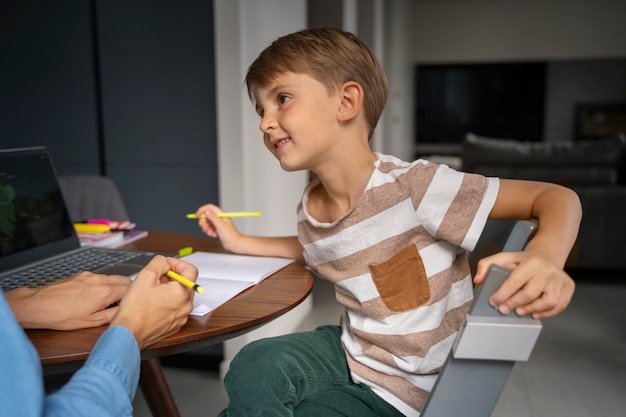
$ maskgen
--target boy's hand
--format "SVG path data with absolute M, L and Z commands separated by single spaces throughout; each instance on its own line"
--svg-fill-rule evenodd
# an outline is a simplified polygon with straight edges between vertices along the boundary
M 236 241 L 242 236 L 230 218 L 221 218 L 216 215 L 224 211 L 221 208 L 212 204 L 207 204 L 198 208 L 195 214 L 198 218 L 198 224 L 202 231 L 209 236 L 215 238 L 219 238 L 222 245 L 226 250 L 234 251 Z
M 556 315 L 565 309 L 573 296 L 575 285 L 571 277 L 545 256 L 527 249 L 523 252 L 503 252 L 480 260 L 478 264 L 474 283 L 479 284 L 483 279 L 490 265 L 495 264 L 512 270 L 510 277 L 504 282 L 498 291 L 491 296 L 489 302 L 505 315 L 514 310 L 519 316 L 529 314 L 534 318 L 543 318 Z

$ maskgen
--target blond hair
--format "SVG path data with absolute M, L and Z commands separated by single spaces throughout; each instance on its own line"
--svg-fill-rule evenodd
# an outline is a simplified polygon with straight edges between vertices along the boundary
M 387 79 L 378 61 L 369 47 L 361 40 L 353 34 L 333 28 L 324 27 L 303 30 L 280 37 L 264 50 L 249 67 L 245 80 L 250 99 L 254 103 L 256 90 L 265 87 L 280 74 L 287 72 L 308 75 L 325 85 L 331 94 L 344 83 L 351 81 L 360 84 L 364 91 L 365 98 L 364 103 L 365 115 L 368 126 L 368 137 L 371 138 L 384 107 L 387 96 Z

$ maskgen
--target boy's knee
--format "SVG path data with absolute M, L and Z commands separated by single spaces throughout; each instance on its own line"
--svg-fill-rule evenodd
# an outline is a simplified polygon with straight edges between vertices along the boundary
M 283 356 L 281 353 L 280 343 L 276 343 L 272 337 L 251 342 L 243 347 L 235 356 L 230 367 L 229 374 L 242 374 L 243 377 L 250 378 L 250 371 L 253 369 L 256 375 L 265 375 L 276 372 L 280 365 Z
M 225 377 L 224 382 L 227 391 L 232 402 L 247 403 L 254 397 L 256 402 L 261 398 L 273 398 L 280 394 L 281 401 L 289 401 L 288 393 L 293 393 L 293 388 L 290 378 L 292 374 L 291 361 L 284 355 L 288 355 L 287 349 L 280 343 L 270 338 L 252 342 L 243 347 L 235 356 Z M 248 404 L 252 407 L 256 404 Z

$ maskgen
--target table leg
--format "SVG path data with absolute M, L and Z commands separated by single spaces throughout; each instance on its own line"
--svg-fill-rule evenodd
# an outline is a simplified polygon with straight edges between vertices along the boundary
M 139 384 L 145 399 L 154 417 L 180 417 L 180 415 L 164 374 L 159 358 L 150 358 L 142 361 L 141 366 L 141 371 Z

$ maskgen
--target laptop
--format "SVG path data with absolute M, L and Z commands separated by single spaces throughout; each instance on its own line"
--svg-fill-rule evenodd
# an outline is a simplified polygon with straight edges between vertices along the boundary
M 55 168 L 48 150 L 43 146 L 0 150 L 0 286 L 4 292 L 19 287 L 39 287 L 83 271 L 90 271 L 96 273 L 132 276 L 148 263 L 156 253 L 149 252 L 95 247 L 81 247 L 62 194 Z

